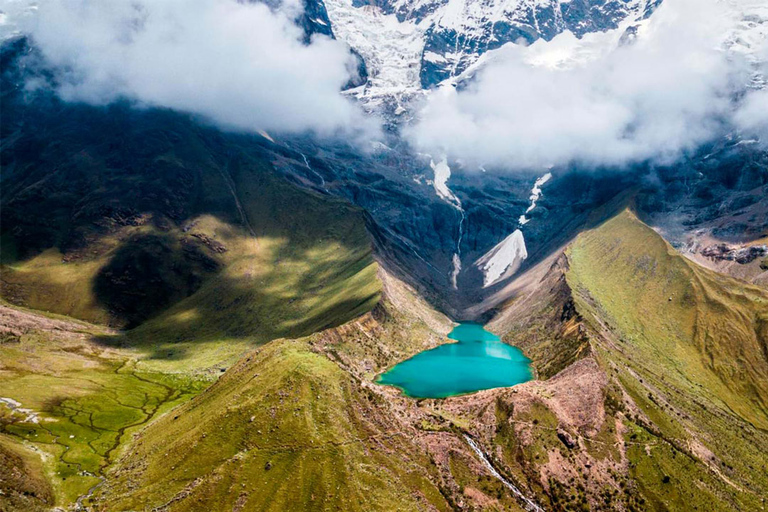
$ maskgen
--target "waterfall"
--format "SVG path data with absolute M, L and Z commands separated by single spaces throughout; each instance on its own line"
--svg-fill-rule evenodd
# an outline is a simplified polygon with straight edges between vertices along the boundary
M 464 438 L 475 453 L 481 460 L 488 471 L 515 495 L 523 504 L 524 508 L 530 512 L 544 512 L 544 509 L 537 504 L 532 500 L 524 495 L 517 487 L 506 479 L 497 471 L 488 458 L 473 439 L 465 433 Z

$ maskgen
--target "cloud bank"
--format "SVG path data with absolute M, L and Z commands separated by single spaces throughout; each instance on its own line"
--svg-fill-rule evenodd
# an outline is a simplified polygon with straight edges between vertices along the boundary
M 294 132 L 311 131 L 324 136 L 361 131 L 372 126 L 358 107 L 340 95 L 341 88 L 349 79 L 355 64 L 345 44 L 322 36 L 314 37 L 310 45 L 301 44 L 302 31 L 292 21 L 302 8 L 296 3 L 283 6 L 279 12 L 271 10 L 264 4 L 221 0 L 48 0 L 40 2 L 38 14 L 30 19 L 25 31 L 29 33 L 47 61 L 57 69 L 58 93 L 63 99 L 101 105 L 124 97 L 149 106 L 159 106 L 198 114 L 228 128 L 257 131 Z
M 517 168 L 531 168 L 572 164 L 619 166 L 645 160 L 668 163 L 714 137 L 735 129 L 755 130 L 768 128 L 768 93 L 757 91 L 739 96 L 754 75 L 754 65 L 737 52 L 726 51 L 724 41 L 738 23 L 728 3 L 711 0 L 666 0 L 639 32 L 632 44 L 619 44 L 620 30 L 612 34 L 592 34 L 579 41 L 570 33 L 561 34 L 552 43 L 538 42 L 529 47 L 507 45 L 491 58 L 464 90 L 447 85 L 430 96 L 419 121 L 408 134 L 420 151 L 444 153 L 472 164 Z

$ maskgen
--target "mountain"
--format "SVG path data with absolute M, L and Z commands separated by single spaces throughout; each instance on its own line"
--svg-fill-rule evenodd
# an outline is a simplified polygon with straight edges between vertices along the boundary
M 490 450 L 494 446 L 500 458 L 551 497 L 556 508 L 585 501 L 594 508 L 613 507 L 617 500 L 627 509 L 759 510 L 765 484 L 762 469 L 765 463 L 758 454 L 765 443 L 766 402 L 765 373 L 768 369 L 765 326 L 765 290 L 704 269 L 682 256 L 627 210 L 596 228 L 582 234 L 553 262 L 547 262 L 529 276 L 522 276 L 518 298 L 503 306 L 490 325 L 532 355 L 546 382 L 497 394 L 497 435 L 484 434 Z M 558 332 L 554 339 L 543 333 Z
M 298 47 L 318 37 L 339 38 L 358 56 L 358 77 L 343 92 L 384 120 L 384 134 L 368 147 L 336 137 L 227 131 L 193 115 L 125 100 L 99 106 L 62 100 L 52 85 L 56 75 L 41 59 L 33 40 L 13 34 L 0 48 L 2 117 L 0 143 L 2 221 L 0 225 L 0 510 L 124 510 L 510 510 L 760 510 L 768 493 L 768 184 L 768 153 L 758 141 L 729 132 L 669 162 L 647 161 L 621 166 L 560 165 L 511 171 L 417 152 L 402 135 L 419 103 L 439 85 L 464 87 L 504 43 L 545 43 L 563 33 L 573 44 L 631 44 L 660 2 L 565 0 L 487 2 L 307 0 L 296 22 L 302 29 Z M 475 320 L 529 357 L 534 378 L 522 384 L 440 399 L 411 399 L 397 389 L 377 384 L 377 376 L 411 357 L 449 342 L 449 331 L 464 320 Z M 753 49 L 765 27 L 762 2 L 733 13 L 740 21 L 724 41 L 730 55 L 746 55 L 755 89 L 763 84 Z
M 645 0 L 538 0 L 534 1 L 506 0 L 492 2 L 443 0 L 407 0 L 364 2 L 356 0 L 325 0 L 325 6 L 336 35 L 361 54 L 369 70 L 369 82 L 357 94 L 371 105 L 395 103 L 394 113 L 399 114 L 403 111 L 402 102 L 422 89 L 428 89 L 458 76 L 478 61 L 482 55 L 507 43 L 529 44 L 539 39 L 549 40 L 567 30 L 579 37 L 591 32 L 600 32 L 631 24 L 650 14 L 659 3 Z
M 384 299 L 369 313 L 345 325 L 298 340 L 275 341 L 247 355 L 207 390 L 142 431 L 86 503 L 96 509 L 124 510 L 164 507 L 169 510 L 197 510 L 220 506 L 257 510 L 350 508 L 400 510 L 530 509 L 531 505 L 554 510 L 751 510 L 759 507 L 767 485 L 761 454 L 768 443 L 765 377 L 768 371 L 766 290 L 710 272 L 680 255 L 627 209 L 592 230 L 586 231 L 551 260 L 516 278 L 519 294 L 499 309 L 489 325 L 532 357 L 539 379 L 521 385 L 440 400 L 413 400 L 370 382 L 370 376 L 409 355 L 439 343 L 452 324 L 422 301 L 412 288 L 380 271 Z M 518 489 L 520 497 L 506 491 L 503 481 Z M 655 269 L 648 273 L 637 273 L 638 267 Z

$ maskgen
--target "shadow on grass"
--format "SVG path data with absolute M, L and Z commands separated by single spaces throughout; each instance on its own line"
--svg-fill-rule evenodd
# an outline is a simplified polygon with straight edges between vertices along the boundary
M 91 289 L 98 305 L 114 319 L 114 324 L 129 329 L 125 334 L 96 338 L 104 346 L 158 346 L 149 357 L 181 360 L 189 355 L 186 348 L 168 349 L 168 343 L 244 338 L 260 343 L 282 336 L 299 336 L 340 324 L 372 308 L 380 293 L 361 212 L 339 199 L 304 191 L 286 181 L 270 163 L 283 150 L 259 137 L 224 133 L 184 114 L 155 109 L 136 109 L 126 102 L 102 108 L 63 102 L 45 91 L 27 98 L 12 92 L 4 97 L 3 136 L 13 134 L 3 152 L 3 256 L 20 264 L 51 248 L 60 249 L 65 261 L 106 261 L 92 278 Z M 284 241 L 270 261 L 257 263 L 275 268 L 258 268 L 258 279 L 227 275 L 225 264 L 238 258 L 210 241 L 195 241 L 192 220 L 206 214 L 246 236 Z M 15 91 L 19 75 L 3 72 L 3 90 Z M 13 57 L 4 58 L 3 71 L 13 69 Z M 72 301 L 90 301 L 90 297 L 72 296 Z M 175 316 L 190 309 L 197 314 Z M 51 304 L 70 302 L 69 296 Z

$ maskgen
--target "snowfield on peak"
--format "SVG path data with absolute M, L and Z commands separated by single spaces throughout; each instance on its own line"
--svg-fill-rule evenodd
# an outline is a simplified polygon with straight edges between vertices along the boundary
M 530 44 L 538 40 L 550 41 L 559 34 L 569 33 L 576 42 L 589 33 L 602 33 L 636 22 L 653 0 L 384 0 L 376 5 L 364 5 L 356 0 L 325 0 L 325 5 L 336 37 L 346 42 L 364 58 L 370 77 L 369 83 L 350 92 L 374 107 L 382 104 L 386 98 L 402 99 L 456 78 L 469 69 L 487 52 L 498 49 L 508 43 Z M 403 111 L 398 101 L 398 114 Z M 569 46 L 582 46 L 571 42 Z

